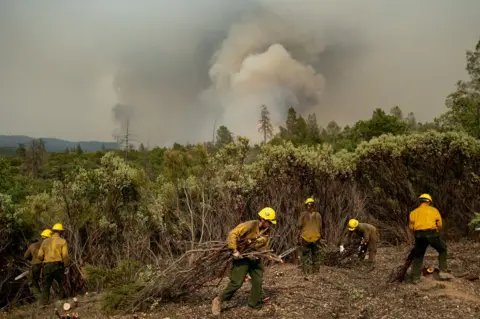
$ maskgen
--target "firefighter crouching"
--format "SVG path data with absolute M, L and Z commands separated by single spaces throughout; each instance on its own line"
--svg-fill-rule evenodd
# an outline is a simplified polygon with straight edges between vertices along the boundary
M 348 223 L 348 234 L 346 238 L 340 247 L 340 252 L 344 252 L 344 245 L 351 244 L 352 242 L 352 238 L 354 235 L 362 237 L 359 255 L 360 260 L 364 260 L 367 252 L 368 252 L 368 260 L 372 265 L 376 262 L 377 246 L 380 238 L 376 227 L 370 224 L 366 223 L 361 223 L 355 219 L 350 219 Z

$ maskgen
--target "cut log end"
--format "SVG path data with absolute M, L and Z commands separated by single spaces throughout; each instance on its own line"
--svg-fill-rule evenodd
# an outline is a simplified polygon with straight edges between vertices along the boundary
M 71 309 L 71 304 L 67 302 L 63 304 L 63 310 L 66 311 L 67 311 Z

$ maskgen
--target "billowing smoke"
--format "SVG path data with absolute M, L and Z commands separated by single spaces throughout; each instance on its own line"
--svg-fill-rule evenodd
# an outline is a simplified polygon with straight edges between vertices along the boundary
M 414 111 L 418 120 L 426 121 L 445 111 L 444 99 L 454 88 L 455 82 L 464 77 L 465 50 L 471 48 L 478 40 L 480 1 L 466 0 L 459 4 L 450 0 L 400 1 L 370 0 L 247 0 L 237 1 L 215 0 L 156 0 L 44 1 L 26 0 L 21 1 L 0 1 L 0 134 L 21 134 L 39 137 L 57 137 L 75 140 L 111 140 L 125 131 L 125 114 L 120 106 L 131 106 L 133 111 L 129 116 L 129 132 L 137 143 L 163 146 L 172 144 L 210 140 L 216 127 L 224 124 L 237 135 L 246 135 L 256 140 L 261 138 L 257 128 L 261 104 L 267 105 L 276 125 L 284 119 L 287 107 L 293 106 L 302 114 L 314 112 L 322 126 L 332 119 L 343 125 L 369 117 L 373 109 L 379 107 L 387 109 L 399 104 L 405 113 Z
M 319 105 L 325 82 L 324 78 L 308 63 L 316 62 L 325 47 L 325 41 L 320 37 L 322 33 L 317 30 L 313 30 L 298 28 L 303 24 L 291 25 L 289 21 L 267 11 L 262 11 L 244 19 L 239 23 L 232 26 L 227 38 L 223 42 L 219 51 L 215 54 L 212 67 L 209 73 L 212 83 L 209 93 L 211 98 L 217 101 L 221 108 L 223 121 L 237 134 L 246 135 L 257 140 L 259 135 L 255 133 L 256 123 L 254 119 L 259 117 L 261 105 L 265 104 L 269 107 L 274 124 L 279 124 L 284 117 L 289 106 L 295 107 L 301 111 Z

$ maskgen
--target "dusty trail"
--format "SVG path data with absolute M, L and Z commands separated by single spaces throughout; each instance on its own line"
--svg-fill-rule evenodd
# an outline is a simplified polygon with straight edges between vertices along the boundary
M 221 318 L 335 318 L 378 319 L 435 318 L 476 319 L 480 318 L 480 280 L 472 281 L 456 277 L 450 282 L 438 281 L 434 275 L 423 277 L 418 285 L 400 284 L 387 284 L 386 280 L 390 271 L 402 262 L 404 248 L 380 248 L 377 266 L 372 270 L 365 266 L 347 268 L 321 267 L 319 273 L 305 277 L 296 266 L 291 264 L 277 265 L 267 268 L 265 273 L 264 290 L 272 298 L 261 311 L 251 311 L 246 306 L 250 285 L 247 281 L 231 302 L 224 303 Z M 210 301 L 226 285 L 226 277 L 215 291 L 206 288 L 175 303 L 169 303 L 159 307 L 149 314 L 137 314 L 137 318 L 214 318 L 210 312 Z M 454 275 L 467 272 L 480 274 L 480 264 L 475 262 L 480 248 L 480 243 L 450 246 L 452 253 L 449 259 L 449 266 Z M 99 308 L 99 295 L 90 293 L 89 297 L 80 297 L 80 306 L 76 309 L 82 318 L 109 318 L 101 314 Z M 8 318 L 32 318 L 33 305 L 13 311 Z M 434 251 L 429 250 L 425 260 L 426 264 L 436 266 L 438 257 Z M 36 318 L 52 318 L 53 305 L 50 309 L 39 311 Z M 115 315 L 110 318 L 136 318 L 132 315 L 126 316 Z

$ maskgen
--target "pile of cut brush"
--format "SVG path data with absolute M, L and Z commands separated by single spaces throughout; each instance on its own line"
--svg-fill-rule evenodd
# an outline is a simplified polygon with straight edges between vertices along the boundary
M 157 270 L 146 280 L 142 280 L 141 286 L 133 296 L 129 296 L 129 300 L 124 303 L 122 308 L 128 311 L 132 311 L 144 310 L 160 302 L 170 301 L 193 292 L 196 290 L 217 279 L 218 281 L 215 286 L 217 286 L 231 265 L 232 259 L 232 254 L 231 250 L 227 248 L 225 242 L 208 242 L 199 245 L 194 249 L 188 251 L 176 260 L 165 269 Z M 238 249 L 241 253 L 243 257 L 254 259 L 266 257 L 271 257 L 276 258 L 270 250 L 257 251 L 251 247 L 253 243 L 246 243 L 242 242 L 238 244 Z
M 359 244 L 352 244 L 347 246 L 343 252 L 336 250 L 326 252 L 322 259 L 322 263 L 327 266 L 336 267 L 347 267 L 355 259 L 351 258 L 358 252 Z

